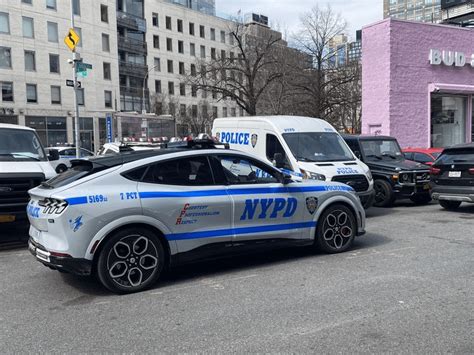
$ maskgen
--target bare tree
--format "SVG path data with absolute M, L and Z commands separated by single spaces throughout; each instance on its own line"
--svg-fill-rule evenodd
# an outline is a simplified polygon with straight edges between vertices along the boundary
M 211 59 L 198 61 L 196 70 L 192 71 L 186 75 L 186 81 L 196 90 L 205 90 L 212 93 L 220 100 L 229 98 L 250 115 L 256 115 L 259 101 L 270 84 L 284 75 L 277 70 L 278 66 L 278 48 L 284 44 L 281 38 L 281 34 L 268 28 L 253 24 L 246 25 L 240 22 L 235 21 L 229 31 L 231 42 L 233 46 L 229 55 L 225 51 L 221 53 L 212 53 Z
M 210 133 L 210 128 L 214 119 L 214 113 L 211 106 L 207 100 L 201 100 L 198 105 L 187 106 L 186 112 L 181 112 L 181 123 L 187 126 L 190 131 L 187 133 L 192 133 L 193 135 L 197 135 L 200 133 Z

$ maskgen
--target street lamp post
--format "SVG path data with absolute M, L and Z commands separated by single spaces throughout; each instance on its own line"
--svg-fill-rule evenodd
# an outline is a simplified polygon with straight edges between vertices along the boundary
M 158 65 L 154 65 L 151 69 L 150 68 L 147 72 L 144 77 L 142 85 L 142 114 L 146 113 L 145 96 L 145 82 L 150 72 L 160 65 L 161 64 L 156 64 Z

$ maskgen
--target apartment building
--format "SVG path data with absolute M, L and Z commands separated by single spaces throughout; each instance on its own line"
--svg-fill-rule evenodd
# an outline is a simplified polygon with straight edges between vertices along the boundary
M 46 146 L 61 144 L 74 141 L 74 126 L 73 122 L 74 110 L 74 89 L 65 85 L 67 80 L 72 78 L 72 68 L 68 61 L 72 54 L 62 41 L 70 26 L 70 2 L 61 0 L 2 0 L 0 4 L 0 84 L 1 88 L 0 103 L 0 122 L 24 125 L 35 128 Z M 78 96 L 80 111 L 80 129 L 81 145 L 88 149 L 95 149 L 105 138 L 105 113 L 114 111 L 119 103 L 119 85 L 115 6 L 115 0 L 74 0 L 75 29 L 81 38 L 77 50 L 86 62 L 92 64 L 93 68 L 86 77 L 80 79 L 82 86 Z
M 383 7 L 383 12 L 384 18 L 392 17 L 392 18 L 432 23 L 439 23 L 441 20 L 441 0 L 384 0 Z

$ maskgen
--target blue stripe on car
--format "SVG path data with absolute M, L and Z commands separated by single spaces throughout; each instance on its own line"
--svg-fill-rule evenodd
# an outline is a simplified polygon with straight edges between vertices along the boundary
M 87 204 L 87 196 L 81 196 L 79 197 L 69 198 L 65 200 L 67 201 L 69 205 L 76 205 Z
M 285 230 L 298 229 L 304 229 L 309 228 L 316 227 L 316 221 L 312 221 L 310 222 L 305 222 L 285 224 L 274 224 L 270 225 L 256 226 L 236 228 L 216 230 L 213 230 L 194 232 L 167 234 L 166 238 L 171 241 L 178 240 L 184 240 L 193 239 L 208 238 L 235 235 L 250 234 L 268 232 Z

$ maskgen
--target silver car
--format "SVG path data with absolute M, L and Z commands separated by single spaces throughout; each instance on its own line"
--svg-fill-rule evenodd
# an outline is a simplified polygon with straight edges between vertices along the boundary
M 248 154 L 218 147 L 211 141 L 192 141 L 181 143 L 181 147 L 157 150 L 129 152 L 114 156 L 106 156 L 73 161 L 73 168 L 29 191 L 31 198 L 27 211 L 31 223 L 29 249 L 38 261 L 51 268 L 80 275 L 96 274 L 103 285 L 115 293 L 135 292 L 148 288 L 156 282 L 165 268 L 180 263 L 237 252 L 263 245 L 315 245 L 326 252 L 336 253 L 348 250 L 356 236 L 364 234 L 365 214 L 358 197 L 350 186 L 339 183 L 317 181 L 293 182 L 291 178 L 272 166 Z

